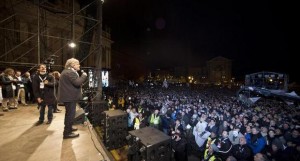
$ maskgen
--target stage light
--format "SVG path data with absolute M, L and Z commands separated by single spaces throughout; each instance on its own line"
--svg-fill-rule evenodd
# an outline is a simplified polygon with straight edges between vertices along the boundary
M 74 42 L 70 42 L 69 45 L 69 47 L 74 48 L 76 47 L 76 44 Z

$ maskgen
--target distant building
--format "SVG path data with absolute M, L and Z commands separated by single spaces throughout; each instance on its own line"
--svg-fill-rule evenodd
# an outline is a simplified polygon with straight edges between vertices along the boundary
M 188 77 L 190 81 L 191 82 L 192 82 L 196 84 L 208 84 L 210 83 L 208 79 L 207 67 L 206 69 L 206 67 L 193 67 L 189 68 L 189 73 L 188 71 L 189 75 Z
M 219 56 L 207 61 L 207 67 L 208 79 L 210 83 L 217 84 L 224 84 L 229 83 L 232 78 L 232 61 L 229 59 Z
M 197 84 L 214 84 L 218 85 L 223 84 L 227 84 L 232 83 L 232 61 L 229 59 L 219 56 L 218 56 L 206 62 L 206 66 L 200 67 L 202 66 L 196 67 L 175 67 L 171 69 L 158 70 L 154 71 L 156 78 L 164 79 L 165 77 L 168 81 L 184 83 L 187 82 Z

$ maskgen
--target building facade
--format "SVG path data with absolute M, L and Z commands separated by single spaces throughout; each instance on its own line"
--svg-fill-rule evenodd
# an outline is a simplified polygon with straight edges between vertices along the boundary
M 207 61 L 207 69 L 208 79 L 210 83 L 217 84 L 226 84 L 230 82 L 232 78 L 232 61 L 229 59 L 219 56 Z

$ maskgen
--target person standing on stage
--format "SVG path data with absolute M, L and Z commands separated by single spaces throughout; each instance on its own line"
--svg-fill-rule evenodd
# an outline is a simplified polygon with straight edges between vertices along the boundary
M 60 72 L 56 71 L 53 71 L 51 74 L 54 78 L 55 85 L 54 90 L 54 94 L 57 99 L 58 88 L 59 84 Z M 62 110 L 58 109 L 58 103 L 57 101 L 54 105 L 53 109 L 53 113 L 60 113 L 61 111 Z
M 21 101 L 22 105 L 27 106 L 28 104 L 26 102 L 25 98 L 26 94 L 25 89 L 25 80 L 23 76 L 21 76 L 21 71 L 17 70 L 16 69 L 14 78 L 17 80 L 16 85 L 16 97 L 15 97 L 17 104 L 19 100 Z
M 74 138 L 80 136 L 78 135 L 80 134 L 72 132 L 77 130 L 78 129 L 72 127 L 74 121 L 76 110 L 76 104 L 82 97 L 81 87 L 84 82 L 87 78 L 87 74 L 83 72 L 81 76 L 76 72 L 80 70 L 80 64 L 78 60 L 74 58 L 71 58 L 66 61 L 65 68 L 62 72 L 59 80 L 58 95 L 58 101 L 64 103 L 66 109 L 64 125 L 65 125 L 64 129 L 63 136 L 64 139 L 69 138 Z
M 13 78 L 14 72 L 15 71 L 11 68 L 7 68 L 4 70 L 4 74 L 1 77 L 2 92 L 2 96 L 3 98 L 2 103 L 3 111 L 5 112 L 9 111 L 10 108 L 13 109 L 17 109 L 17 103 L 15 99 L 14 100 L 15 94 L 16 84 L 17 80 Z M 9 108 L 8 107 L 8 102 L 11 107 Z
M 43 123 L 44 121 L 45 109 L 47 105 L 48 108 L 48 116 L 47 114 L 48 119 L 47 124 L 51 124 L 53 117 L 53 110 L 54 102 L 56 102 L 56 99 L 54 95 L 54 77 L 48 74 L 47 72 L 46 65 L 44 64 L 40 64 L 38 67 L 38 72 L 33 78 L 32 82 L 33 92 L 35 97 L 38 104 L 38 108 L 40 111 L 39 121 L 35 124 L 38 125 L 39 125 Z

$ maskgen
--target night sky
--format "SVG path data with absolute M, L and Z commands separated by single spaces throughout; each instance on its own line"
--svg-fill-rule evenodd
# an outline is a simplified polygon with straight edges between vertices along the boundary
M 114 42 L 112 49 L 116 51 L 138 57 L 146 63 L 148 67 L 154 68 L 178 66 L 204 66 L 206 61 L 217 56 L 223 56 L 233 61 L 233 74 L 238 77 L 246 74 L 263 71 L 270 71 L 286 73 L 290 75 L 290 81 L 299 80 L 296 72 L 291 72 L 295 66 L 292 56 L 299 53 L 299 49 L 293 48 L 296 28 L 296 24 L 299 19 L 296 15 L 296 5 L 288 2 L 268 0 L 249 1 L 237 0 L 156 0 L 105 0 L 103 7 L 103 27 L 108 26 L 111 30 L 112 39 Z

